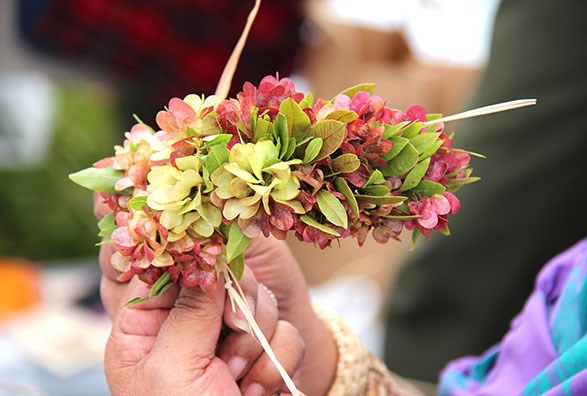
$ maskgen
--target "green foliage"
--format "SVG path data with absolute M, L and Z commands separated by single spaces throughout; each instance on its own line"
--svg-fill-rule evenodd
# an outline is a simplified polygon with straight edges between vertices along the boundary
M 312 136 L 321 138 L 323 142 L 321 149 L 318 155 L 315 159 L 317 161 L 327 157 L 336 151 L 340 146 L 344 140 L 346 127 L 344 123 L 333 120 L 322 120 L 313 125 L 307 132 Z
M 333 224 L 341 227 L 346 228 L 348 224 L 348 217 L 343 205 L 341 203 L 338 198 L 328 191 L 326 190 L 320 190 L 316 196 L 318 205 L 320 210 L 327 220 Z
M 122 171 L 112 169 L 112 167 L 98 168 L 92 167 L 70 174 L 69 177 L 72 181 L 81 186 L 93 191 L 109 193 L 111 194 L 122 193 L 115 190 L 115 185 L 117 181 L 124 177 L 124 172 Z

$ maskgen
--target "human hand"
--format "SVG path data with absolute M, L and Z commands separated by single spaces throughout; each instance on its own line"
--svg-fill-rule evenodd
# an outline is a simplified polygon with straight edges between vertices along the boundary
M 239 328 L 246 324 L 243 314 L 234 312 L 221 286 L 211 294 L 199 290 L 180 290 L 176 284 L 162 295 L 137 305 L 127 307 L 121 305 L 130 299 L 149 295 L 147 286 L 134 277 L 129 283 L 116 281 L 118 274 L 109 263 L 114 250 L 113 245 L 103 245 L 100 251 L 100 261 L 103 271 L 101 293 L 104 306 L 114 322 L 105 357 L 105 372 L 113 395 L 158 394 L 240 394 L 239 389 L 246 395 L 272 394 L 276 391 L 287 391 L 278 372 L 257 341 Z M 258 285 L 251 271 L 247 269 L 239 284 L 255 318 L 281 364 L 291 377 L 299 368 L 304 351 L 304 343 L 296 329 L 286 321 L 278 321 L 277 308 L 267 289 Z M 231 331 L 221 342 L 219 336 L 222 321 Z M 100 217 L 106 212 L 97 201 L 96 214 Z M 225 361 L 215 356 L 219 350 Z M 210 385 L 202 388 L 202 381 Z
M 279 318 L 286 320 L 277 322 L 277 310 L 265 288 L 259 288 L 250 271 L 246 270 L 245 275 L 240 283 L 259 325 L 290 376 L 297 371 L 302 385 L 301 389 L 310 394 L 322 394 L 326 392 L 333 378 L 336 361 L 336 351 L 330 335 L 322 323 L 315 315 L 310 304 L 306 282 L 293 256 L 284 243 L 273 239 L 258 239 L 253 242 L 247 254 L 247 265 L 254 268 L 256 276 L 260 278 L 262 283 L 274 290 L 279 303 Z M 225 322 L 234 330 L 224 341 L 217 353 L 227 365 L 232 377 L 240 380 L 241 389 L 245 390 L 249 385 L 256 384 L 253 388 L 262 388 L 268 391 L 275 388 L 277 382 L 282 383 L 277 373 L 258 343 L 249 335 L 237 329 L 239 322 L 230 317 L 234 314 L 225 301 Z M 100 253 L 100 260 L 104 274 L 101 287 L 103 303 L 108 313 L 113 316 L 120 305 L 132 298 L 147 295 L 146 286 L 139 283 L 142 287 L 141 293 L 126 294 L 127 284 L 116 281 L 118 274 L 110 264 L 110 258 L 114 250 L 112 245 L 104 245 Z M 165 300 L 165 309 L 170 310 L 173 306 L 174 296 L 178 296 L 178 288 L 175 286 L 163 295 L 152 301 Z M 95 209 L 97 217 L 102 217 L 109 211 L 96 196 Z M 307 353 L 302 366 L 296 364 L 304 344 L 313 346 Z M 136 308 L 150 307 L 154 302 L 149 301 Z M 291 322 L 294 328 L 287 323 Z
M 257 281 L 270 289 L 278 301 L 279 318 L 291 323 L 299 332 L 306 346 L 306 350 L 299 374 L 300 389 L 305 393 L 311 395 L 321 395 L 327 393 L 334 378 L 337 360 L 337 350 L 331 334 L 324 324 L 317 316 L 312 308 L 308 290 L 308 286 L 300 267 L 285 241 L 281 241 L 272 237 L 266 238 L 261 236 L 253 240 L 245 254 L 245 263 L 253 272 Z

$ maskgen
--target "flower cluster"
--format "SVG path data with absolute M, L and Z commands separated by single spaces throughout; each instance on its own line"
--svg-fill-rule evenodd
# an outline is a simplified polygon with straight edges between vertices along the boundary
M 448 215 L 458 212 L 460 203 L 453 193 L 463 185 L 475 181 L 469 168 L 470 154 L 454 147 L 437 115 L 428 115 L 421 106 L 413 105 L 404 112 L 387 107 L 386 100 L 374 94 L 374 84 L 365 84 L 350 88 L 331 100 L 315 99 L 296 91 L 292 80 L 266 77 L 257 88 L 248 82 L 234 100 L 190 95 L 183 99 L 174 98 L 157 116 L 158 132 L 140 122 L 130 130 L 122 146 L 115 147 L 115 154 L 70 177 L 79 184 L 100 192 L 113 213 L 100 221 L 101 235 L 114 244 L 116 251 L 111 261 L 123 280 L 137 274 L 159 291 L 172 282 L 179 282 L 186 287 L 200 286 L 208 290 L 215 286 L 219 269 L 229 266 L 237 273 L 242 266 L 242 254 L 251 239 L 261 233 L 282 239 L 292 231 L 299 239 L 326 248 L 335 239 L 352 236 L 362 245 L 370 232 L 377 241 L 398 240 L 404 228 L 412 230 L 414 241 L 420 234 L 427 238 L 434 229 L 448 235 Z

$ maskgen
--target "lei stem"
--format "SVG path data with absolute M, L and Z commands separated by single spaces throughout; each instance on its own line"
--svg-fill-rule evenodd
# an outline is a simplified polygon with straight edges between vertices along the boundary
M 433 125 L 442 122 L 452 121 L 475 117 L 514 109 L 534 105 L 537 103 L 537 99 L 520 99 L 518 100 L 514 100 L 497 104 L 490 105 L 449 116 L 444 117 L 437 119 L 424 122 L 424 126 Z

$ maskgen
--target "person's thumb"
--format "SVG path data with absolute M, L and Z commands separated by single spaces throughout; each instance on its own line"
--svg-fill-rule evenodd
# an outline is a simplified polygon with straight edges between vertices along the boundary
M 204 368 L 213 359 L 221 331 L 225 297 L 225 290 L 222 286 L 221 280 L 214 291 L 208 292 L 198 287 L 190 289 L 183 288 L 180 292 L 174 306 L 162 326 L 151 353 L 151 358 L 164 362 L 168 360 L 175 362 L 188 361 L 193 363 L 196 368 Z

